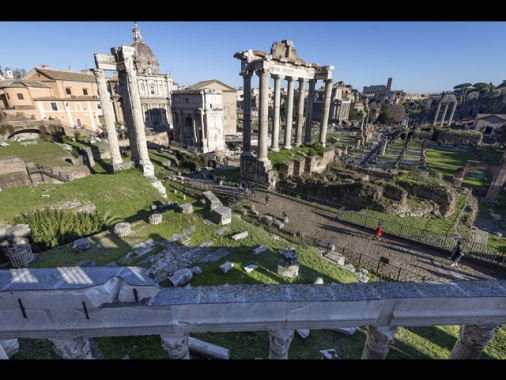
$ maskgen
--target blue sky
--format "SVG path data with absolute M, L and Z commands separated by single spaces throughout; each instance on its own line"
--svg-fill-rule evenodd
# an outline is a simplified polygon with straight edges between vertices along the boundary
M 388 77 L 393 77 L 392 89 L 413 93 L 438 93 L 452 90 L 454 86 L 464 83 L 490 82 L 497 86 L 506 78 L 506 21 L 339 21 L 155 21 L 138 21 L 144 42 L 152 49 L 158 60 L 161 73 L 171 72 L 174 81 L 180 85 L 188 85 L 202 81 L 216 79 L 232 87 L 243 87 L 239 61 L 233 56 L 236 52 L 251 49 L 269 53 L 273 41 L 292 40 L 299 58 L 307 62 L 334 66 L 333 77 L 334 82 L 342 81 L 361 91 L 365 85 L 386 85 Z M 1 50 L 0 63 L 1 68 L 30 70 L 43 64 L 52 68 L 66 70 L 70 67 L 75 71 L 95 67 L 94 53 L 110 54 L 111 48 L 130 44 L 133 40 L 134 21 L 0 21 Z M 253 79 L 252 86 L 257 88 L 258 82 Z

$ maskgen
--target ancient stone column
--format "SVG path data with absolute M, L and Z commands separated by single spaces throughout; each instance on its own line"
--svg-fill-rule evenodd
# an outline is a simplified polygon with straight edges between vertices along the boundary
M 304 111 L 305 89 L 305 81 L 303 78 L 299 78 L 299 94 L 297 112 L 296 127 L 295 142 L 295 146 L 300 146 L 302 143 L 302 132 L 304 121 Z
M 288 352 L 289 348 L 294 336 L 294 330 L 269 330 L 269 334 L 270 348 L 269 355 L 268 359 L 275 360 L 284 360 L 288 359 Z
M 251 147 L 251 83 L 252 71 L 244 71 L 240 74 L 243 76 L 244 99 L 243 114 L 243 156 L 252 156 Z
M 294 77 L 287 77 L 287 89 L 286 112 L 285 130 L 284 141 L 284 149 L 292 149 L 291 142 L 293 115 L 294 91 Z
M 94 359 L 91 353 L 90 346 L 88 338 L 81 337 L 79 338 L 48 338 L 53 343 L 53 347 L 54 351 L 64 359 Z
M 328 122 L 329 115 L 330 109 L 330 104 L 332 88 L 333 83 L 332 79 L 325 79 L 325 87 L 324 102 L 322 112 L 320 132 L 320 137 L 319 142 L 324 148 L 326 145 L 326 138 Z
M 390 345 L 394 342 L 394 337 L 397 330 L 396 328 L 376 328 L 375 326 L 367 325 L 367 334 L 365 346 L 362 355 L 361 359 L 385 359 L 386 355 L 388 354 Z
M 479 359 L 482 353 L 495 334 L 493 326 L 461 325 L 459 333 L 459 338 L 451 351 L 449 359 Z
M 99 96 L 105 124 L 108 142 L 112 160 L 111 163 L 114 169 L 123 162 L 120 151 L 116 129 L 115 124 L 114 112 L 110 94 L 107 89 L 107 84 L 105 78 L 104 70 L 100 69 L 94 69 L 93 71 L 97 80 Z
M 259 95 L 260 99 L 259 116 L 258 150 L 258 160 L 263 161 L 267 161 L 268 159 L 267 152 L 268 154 L 267 144 L 268 146 L 268 116 L 269 84 L 270 74 L 264 69 L 259 72 L 260 78 Z
M 130 223 L 126 222 L 119 222 L 121 223 L 117 223 L 114 227 L 114 233 L 119 237 L 123 237 L 129 235 L 131 232 L 131 227 Z
M 317 80 L 313 79 L 309 81 L 309 92 L 307 98 L 306 106 L 305 129 L 305 133 L 304 144 L 311 144 L 312 138 L 311 140 L 312 114 L 312 110 L 314 102 L 314 94 L 316 81 Z
M 120 91 L 122 95 L 121 100 L 123 108 L 123 113 L 128 133 L 128 137 L 130 150 L 130 158 L 133 163 L 137 165 L 139 161 L 139 155 L 138 148 L 136 142 L 136 138 L 134 121 L 132 112 L 131 101 L 128 92 L 127 79 L 127 75 L 125 71 L 118 70 L 118 76 Z
M 447 101 L 445 106 L 444 109 L 441 122 L 441 126 L 445 125 L 444 124 L 445 117 L 446 117 L 449 105 L 449 101 Z
M 275 152 L 279 152 L 279 139 L 280 117 L 280 103 L 281 77 L 278 75 L 274 75 L 274 96 L 273 119 L 273 131 L 271 139 L 271 150 Z
M 433 125 L 437 125 L 437 121 L 441 106 L 441 99 L 438 103 L 437 109 L 435 115 L 433 122 Z
M 176 360 L 185 360 L 190 359 L 189 346 L 189 333 L 183 333 L 181 334 L 160 335 L 161 339 L 162 347 L 167 351 L 169 355 L 169 359 Z
M 451 111 L 448 123 L 448 125 L 451 125 L 453 119 L 457 104 L 457 101 L 453 101 L 452 103 L 453 103 L 452 111 Z
M 133 61 L 133 57 L 135 53 L 135 48 L 130 46 L 123 46 L 118 49 L 119 54 L 118 71 L 122 71 L 126 72 L 126 78 L 128 90 L 127 94 L 130 98 L 130 104 L 134 123 L 135 143 L 137 147 L 139 155 L 138 165 L 145 176 L 154 176 L 154 167 L 149 158 L 145 133 L 144 119 L 142 114 L 140 98 L 136 73 Z

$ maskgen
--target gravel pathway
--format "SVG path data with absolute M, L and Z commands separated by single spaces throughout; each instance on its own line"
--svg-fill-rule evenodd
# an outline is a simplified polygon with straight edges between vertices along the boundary
M 283 211 L 287 212 L 289 221 L 287 227 L 292 230 L 301 232 L 306 236 L 310 236 L 334 245 L 339 248 L 344 248 L 373 257 L 383 257 L 388 259 L 390 264 L 428 278 L 436 278 L 445 282 L 462 279 L 469 280 L 482 280 L 497 279 L 506 280 L 506 270 L 497 270 L 466 260 L 465 255 L 458 268 L 450 267 L 451 261 L 447 259 L 449 254 L 389 235 L 388 231 L 384 233 L 381 242 L 375 239 L 372 230 L 361 227 L 352 226 L 338 221 L 331 212 L 293 201 L 275 194 L 270 194 L 269 205 L 265 205 L 265 193 L 257 190 L 253 203 L 260 214 L 273 216 L 273 218 L 282 219 Z

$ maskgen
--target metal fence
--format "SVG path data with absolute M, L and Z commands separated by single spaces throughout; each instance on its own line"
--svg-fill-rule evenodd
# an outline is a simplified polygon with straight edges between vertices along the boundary
M 360 212 L 345 211 L 345 207 L 327 200 L 283 188 L 277 188 L 278 193 L 291 198 L 296 201 L 306 201 L 316 205 L 322 205 L 336 213 L 335 214 L 337 219 L 351 224 L 372 229 L 376 227 L 378 222 L 377 218 Z M 388 234 L 435 247 L 452 250 L 456 243 L 458 238 L 452 235 L 434 233 L 426 230 L 410 226 L 405 223 L 400 223 L 388 221 Z M 464 251 L 467 256 L 479 261 L 490 263 L 501 266 L 506 267 L 506 254 L 499 251 L 494 247 L 468 239 L 460 239 L 463 243 Z

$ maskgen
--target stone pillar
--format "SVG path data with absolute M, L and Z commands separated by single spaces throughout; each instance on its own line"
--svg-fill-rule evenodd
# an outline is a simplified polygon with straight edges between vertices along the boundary
M 190 359 L 189 346 L 189 333 L 182 333 L 180 334 L 160 335 L 161 339 L 162 347 L 167 351 L 169 355 L 169 359 L 174 360 L 186 360 Z
M 387 142 L 388 137 L 386 137 L 379 143 L 381 144 L 380 149 L 380 156 L 384 156 L 386 152 Z
M 125 71 L 118 70 L 118 77 L 122 103 L 123 113 L 125 120 L 127 128 L 130 151 L 131 160 L 136 166 L 139 161 L 139 155 L 138 148 L 136 142 L 135 135 L 135 128 L 133 116 L 132 112 L 131 101 L 128 94 L 127 75 Z
M 302 132 L 304 121 L 304 110 L 305 88 L 305 81 L 303 78 L 299 78 L 299 95 L 297 111 L 296 127 L 295 142 L 295 146 L 300 146 L 302 143 Z
M 444 124 L 445 117 L 446 117 L 449 105 L 449 101 L 447 101 L 445 106 L 444 109 L 441 122 L 441 126 L 445 125 Z
M 280 117 L 280 102 L 281 78 L 278 74 L 274 76 L 274 96 L 273 119 L 273 129 L 271 145 L 271 150 L 275 152 L 279 152 L 279 139 Z
M 134 125 L 135 141 L 138 151 L 139 156 L 138 165 L 145 176 L 154 176 L 154 167 L 149 158 L 145 134 L 144 119 L 142 114 L 139 91 L 135 68 L 133 61 L 133 57 L 135 53 L 135 48 L 130 46 L 123 46 L 118 49 L 119 54 L 118 58 L 118 71 L 124 71 L 126 74 L 126 84 L 128 88 L 127 96 L 130 98 L 130 103 Z
M 324 148 L 326 145 L 326 138 L 329 115 L 332 86 L 333 82 L 332 79 L 325 79 L 325 89 L 324 100 L 321 119 L 320 136 L 319 142 Z
M 79 338 L 48 338 L 53 343 L 53 347 L 54 351 L 64 359 L 94 359 L 91 353 L 90 346 L 88 338 L 81 337 Z
M 452 103 L 453 103 L 452 111 L 451 111 L 448 123 L 448 125 L 451 125 L 454 115 L 455 111 L 456 111 L 457 101 L 453 101 Z
M 243 76 L 244 99 L 243 112 L 243 156 L 252 156 L 251 147 L 251 83 L 252 71 L 245 71 L 240 74 Z
M 264 68 L 260 73 L 259 98 L 260 96 L 259 119 L 258 148 L 258 161 L 267 161 L 268 159 L 267 152 L 268 154 L 267 144 L 268 146 L 268 111 L 269 89 L 269 83 L 270 75 Z
M 309 90 L 306 103 L 306 107 L 305 128 L 305 133 L 304 144 L 311 144 L 312 140 L 311 138 L 312 116 L 312 110 L 314 102 L 314 94 L 316 82 L 317 80 L 313 79 L 309 81 Z
M 396 328 L 376 328 L 375 326 L 367 325 L 367 333 L 365 346 L 362 355 L 361 359 L 384 359 L 388 353 L 390 345 L 394 342 L 394 337 L 397 330 Z
M 105 123 L 107 138 L 112 159 L 111 163 L 114 169 L 123 162 L 120 151 L 116 129 L 115 124 L 114 112 L 110 94 L 107 89 L 107 84 L 105 78 L 104 70 L 100 69 L 94 69 L 93 71 L 97 80 L 99 96 Z
M 459 333 L 459 338 L 451 351 L 449 359 L 479 359 L 482 353 L 494 335 L 494 326 L 461 325 Z
M 293 117 L 293 111 L 294 89 L 294 77 L 287 77 L 288 84 L 287 87 L 288 94 L 287 92 L 286 111 L 285 131 L 284 140 L 284 149 L 292 149 L 291 142 L 292 127 Z
M 294 336 L 294 330 L 270 330 L 269 333 L 270 348 L 269 355 L 268 359 L 275 360 L 288 359 L 288 352 L 289 348 Z
M 435 115 L 433 123 L 433 125 L 437 125 L 437 119 L 440 111 L 441 105 L 441 99 L 438 103 L 437 109 Z

